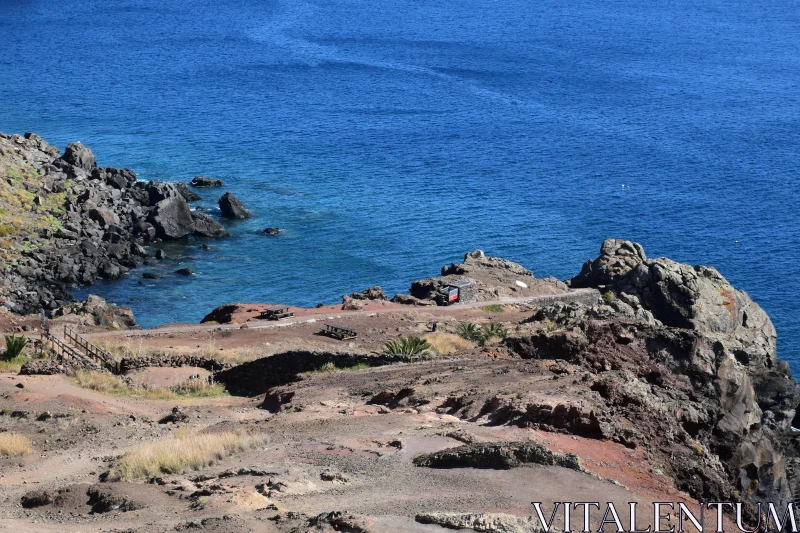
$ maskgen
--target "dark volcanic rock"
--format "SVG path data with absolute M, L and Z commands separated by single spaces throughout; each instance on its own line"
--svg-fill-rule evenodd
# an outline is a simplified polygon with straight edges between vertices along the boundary
M 197 176 L 192 179 L 191 186 L 203 188 L 208 187 L 220 187 L 224 185 L 223 181 L 219 179 L 215 179 L 207 177 L 201 176 Z
M 156 229 L 159 237 L 163 239 L 179 239 L 187 236 L 194 232 L 195 228 L 193 216 L 188 204 L 182 196 L 168 198 L 162 200 L 156 204 L 151 216 L 150 220 Z
M 512 406 L 506 398 L 486 408 L 489 416 L 542 427 L 552 427 L 586 435 L 596 417 L 596 437 L 608 438 L 633 447 L 643 444 L 656 453 L 664 454 L 662 462 L 676 481 L 677 486 L 699 499 L 725 501 L 738 498 L 751 503 L 771 501 L 785 506 L 800 489 L 800 482 L 794 474 L 800 464 L 800 449 L 790 431 L 800 403 L 800 387 L 792 377 L 787 364 L 777 359 L 774 327 L 765 312 L 742 291 L 735 289 L 713 268 L 680 264 L 665 258 L 648 259 L 639 244 L 611 239 L 603 243 L 600 257 L 586 263 L 580 274 L 571 280 L 572 287 L 598 287 L 607 292 L 597 305 L 561 304 L 544 307 L 531 318 L 535 321 L 549 320 L 558 330 L 508 338 L 507 345 L 524 358 L 557 359 L 577 367 L 576 373 L 599 397 L 600 403 L 578 407 L 574 417 L 569 406 L 557 414 L 541 402 Z
M 71 143 L 60 158 L 58 150 L 33 133 L 24 136 L 0 134 L 0 166 L 19 173 L 25 179 L 0 181 L 0 197 L 15 198 L 23 190 L 32 196 L 21 205 L 2 205 L 22 221 L 18 231 L 6 237 L 8 256 L 0 265 L 0 312 L 27 314 L 64 307 L 71 299 L 69 292 L 75 284 L 90 284 L 99 278 L 117 279 L 146 260 L 147 254 L 143 245 L 162 239 L 179 239 L 196 232 L 200 235 L 212 237 L 228 235 L 215 221 L 193 216 L 187 204 L 197 196 L 184 185 L 138 181 L 133 170 L 97 166 L 95 158 L 90 149 L 79 143 Z M 43 226 L 33 219 L 48 222 Z
M 219 205 L 223 218 L 242 219 L 251 217 L 252 215 L 249 211 L 245 209 L 241 201 L 230 192 L 226 192 L 219 200 Z
M 475 443 L 418 456 L 413 461 L 414 465 L 421 467 L 440 468 L 457 468 L 461 467 L 503 469 L 515 468 L 527 464 L 554 465 L 581 471 L 581 467 L 577 456 L 573 454 L 562 455 L 554 453 L 542 445 L 535 443 L 504 442 L 502 443 Z
M 184 198 L 188 202 L 193 202 L 198 201 L 202 199 L 198 194 L 190 190 L 185 183 L 177 183 L 176 186 L 178 191 Z
M 194 221 L 194 234 L 202 237 L 221 238 L 230 236 L 229 232 L 218 222 L 214 219 L 202 213 L 192 212 L 192 217 Z
M 73 303 L 59 308 L 52 311 L 53 318 L 64 317 L 75 317 L 83 319 L 88 325 L 110 327 L 121 329 L 127 329 L 136 327 L 136 323 L 132 308 L 110 304 L 100 297 L 93 295 L 89 295 L 85 301 Z
M 374 286 L 359 292 L 350 294 L 350 298 L 356 300 L 387 300 L 389 299 L 380 286 Z
M 193 275 L 193 271 L 189 268 L 182 268 L 175 271 L 176 274 L 184 276 L 189 276 Z
M 61 159 L 68 164 L 91 172 L 96 166 L 96 159 L 91 149 L 78 142 L 68 144 Z
M 22 496 L 20 502 L 23 508 L 33 508 L 51 504 L 55 498 L 54 494 L 45 490 L 34 490 L 28 492 Z
M 264 234 L 269 235 L 276 235 L 280 234 L 283 230 L 282 228 L 274 227 L 268 227 L 270 228 L 265 228 L 263 231 Z

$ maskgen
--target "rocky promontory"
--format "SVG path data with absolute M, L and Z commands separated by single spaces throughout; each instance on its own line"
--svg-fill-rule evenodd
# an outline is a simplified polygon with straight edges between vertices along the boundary
M 189 237 L 216 238 L 226 237 L 228 233 L 216 219 L 191 209 L 189 203 L 200 198 L 184 184 L 139 181 L 133 170 L 99 166 L 91 149 L 78 142 L 69 144 L 63 153 L 32 132 L 23 136 L 0 134 L 0 277 L 0 310 L 21 314 L 57 309 L 72 301 L 68 290 L 79 284 L 89 284 L 98 279 L 116 279 L 148 260 L 150 254 L 144 246 L 162 240 L 177 240 Z

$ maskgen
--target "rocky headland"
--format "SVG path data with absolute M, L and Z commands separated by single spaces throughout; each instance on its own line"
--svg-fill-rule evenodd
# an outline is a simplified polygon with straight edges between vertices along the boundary
M 18 314 L 37 313 L 41 310 L 53 311 L 71 302 L 70 289 L 79 284 L 87 286 L 99 278 L 113 280 L 125 275 L 130 270 L 159 257 L 148 250 L 147 245 L 163 240 L 180 240 L 190 238 L 224 238 L 229 233 L 217 219 L 191 209 L 190 203 L 201 198 L 183 183 L 139 182 L 133 170 L 99 166 L 91 149 L 78 142 L 69 144 L 63 153 L 35 134 L 27 133 L 23 136 L 0 134 L 0 305 L 0 309 Z M 222 181 L 198 176 L 192 183 L 198 187 L 221 186 Z
M 77 327 L 83 337 L 65 337 L 65 342 L 91 342 L 99 360 L 63 351 L 24 363 L 18 375 L 0 374 L 0 432 L 28 437 L 36 452 L 0 458 L 0 525 L 24 532 L 30 521 L 59 522 L 63 531 L 78 531 L 91 521 L 97 530 L 124 522 L 127 531 L 438 531 L 445 527 L 481 531 L 539 531 L 529 501 L 615 501 L 620 509 L 629 501 L 742 501 L 745 523 L 756 524 L 759 502 L 783 506 L 800 496 L 799 386 L 776 351 L 776 332 L 765 311 L 712 267 L 685 265 L 666 258 L 648 258 L 640 244 L 610 238 L 572 279 L 538 278 L 525 266 L 475 250 L 390 299 L 378 285 L 343 297 L 341 304 L 308 309 L 295 307 L 279 322 L 266 319 L 267 303 L 231 304 L 212 310 L 201 325 L 172 325 L 138 332 L 131 312 L 95 297 L 70 303 L 69 288 L 101 278 L 113 279 L 156 257 L 148 247 L 159 240 L 226 237 L 221 222 L 189 208 L 195 193 L 183 184 L 138 181 L 131 170 L 98 167 L 90 149 L 75 142 L 62 153 L 31 133 L 24 137 L 0 135 L 0 214 L 3 317 L 48 311 L 51 325 Z M 120 474 L 127 458 L 148 443 L 170 441 L 172 426 L 183 428 L 176 435 L 224 434 L 258 443 L 189 467 L 163 466 L 147 475 Z M 443 286 L 469 281 L 469 299 L 451 306 L 441 296 Z M 236 219 L 251 215 L 229 192 L 219 200 L 223 217 Z M 343 341 L 324 335 L 323 326 L 332 322 L 358 334 Z M 197 176 L 193 187 L 220 187 L 219 180 Z M 210 385 L 218 396 L 192 396 Z

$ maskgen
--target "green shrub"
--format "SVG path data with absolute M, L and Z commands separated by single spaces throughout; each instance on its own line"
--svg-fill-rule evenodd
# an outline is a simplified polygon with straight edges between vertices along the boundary
M 431 348 L 430 344 L 424 339 L 414 336 L 410 336 L 408 337 L 403 337 L 387 340 L 384 346 L 387 353 L 398 355 L 405 355 L 414 356 L 427 354 Z
M 456 330 L 456 334 L 461 337 L 469 341 L 476 342 L 480 342 L 482 339 L 482 334 L 479 326 L 474 323 L 468 322 L 462 322 L 458 324 Z
M 616 297 L 614 293 L 610 291 L 603 293 L 602 297 L 605 302 L 610 302 L 615 301 Z
M 485 342 L 493 338 L 501 339 L 505 339 L 508 335 L 508 331 L 506 327 L 501 324 L 497 324 L 493 322 L 491 323 L 482 325 L 482 337 Z
M 28 342 L 28 340 L 25 336 L 5 335 L 6 349 L 5 359 L 10 360 L 21 356 Z
M 489 305 L 483 306 L 481 309 L 486 312 L 491 313 L 497 313 L 504 312 L 504 307 L 498 304 L 491 304 Z

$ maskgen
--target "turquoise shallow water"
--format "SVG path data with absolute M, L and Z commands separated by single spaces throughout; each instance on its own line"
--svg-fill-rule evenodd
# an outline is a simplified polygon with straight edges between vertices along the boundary
M 233 238 L 213 244 L 211 250 L 169 247 L 172 260 L 153 269 L 169 274 L 181 264 L 199 273 L 188 279 L 172 276 L 138 285 L 139 275 L 90 289 L 134 309 L 142 325 L 198 320 L 216 305 L 233 301 L 283 302 L 302 305 L 336 301 L 341 294 L 379 283 L 389 292 L 406 291 L 411 280 L 435 274 L 441 265 L 476 247 L 526 264 L 538 275 L 573 276 L 608 236 L 639 241 L 650 255 L 715 266 L 737 286 L 748 291 L 771 315 L 779 331 L 779 354 L 800 371 L 800 328 L 794 319 L 800 272 L 800 154 L 800 6 L 790 0 L 633 2 L 629 0 L 562 2 L 483 1 L 213 1 L 155 2 L 0 0 L 0 132 L 34 131 L 61 147 L 76 139 L 93 147 L 102 165 L 132 167 L 142 179 L 186 180 L 199 173 L 222 178 L 258 217 L 232 226 Z M 269 225 L 287 228 L 279 238 L 266 238 L 258 232 Z M 202 191 L 205 206 L 213 207 L 222 190 Z

